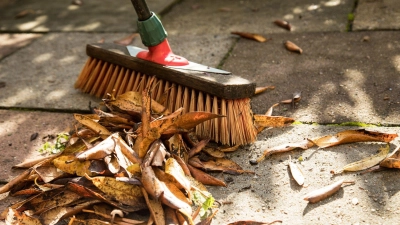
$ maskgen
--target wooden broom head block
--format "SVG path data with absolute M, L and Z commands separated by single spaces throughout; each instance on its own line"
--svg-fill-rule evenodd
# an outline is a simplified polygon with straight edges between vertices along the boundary
M 238 76 L 232 75 L 226 75 L 193 71 L 168 68 L 168 67 L 134 57 L 130 56 L 126 46 L 108 43 L 106 44 L 88 44 L 86 49 L 88 56 L 130 69 L 148 75 L 154 75 L 159 79 L 169 81 L 180 85 L 198 90 L 223 99 L 232 99 L 249 98 L 254 95 L 256 86 L 256 84 Z

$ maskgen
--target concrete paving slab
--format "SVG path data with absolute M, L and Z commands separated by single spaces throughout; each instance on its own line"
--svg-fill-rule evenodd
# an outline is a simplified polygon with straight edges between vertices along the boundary
M 171 11 L 161 18 L 168 32 L 172 34 L 188 33 L 193 34 L 228 34 L 232 31 L 243 31 L 257 33 L 286 33 L 288 31 L 276 26 L 273 22 L 278 19 L 287 20 L 292 24 L 293 32 L 334 31 L 345 31 L 347 24 L 347 15 L 352 11 L 353 5 L 353 0 L 333 0 L 321 1 L 305 0 L 287 1 L 273 0 L 269 1 L 257 0 L 234 1 L 228 0 L 222 0 L 218 1 L 206 0 L 200 2 L 193 0 L 185 0 L 174 6 Z
M 355 13 L 355 18 L 353 22 L 353 31 L 366 30 L 395 30 L 400 29 L 400 3 L 396 0 L 359 0 L 357 6 Z
M 17 170 L 11 169 L 11 167 L 26 160 L 31 160 L 36 158 L 45 157 L 38 151 L 45 142 L 44 138 L 50 135 L 56 135 L 70 130 L 75 120 L 72 114 L 31 111 L 0 110 L 0 151 L 1 155 L 0 164 L 0 180 L 1 184 L 4 184 L 14 177 L 21 173 L 21 170 Z M 2 212 L 10 203 L 16 201 L 13 199 L 5 198 L 8 194 L 2 194 L 0 197 L 0 211 Z M 31 135 L 35 134 L 38 133 L 37 138 L 31 141 Z
M 331 175 L 330 171 L 339 171 L 343 166 L 375 154 L 380 147 L 386 147 L 384 143 L 354 143 L 318 150 L 314 147 L 307 150 L 295 150 L 290 152 L 273 155 L 255 166 L 249 165 L 249 159 L 257 158 L 265 150 L 272 147 L 300 141 L 304 138 L 312 139 L 350 129 L 356 129 L 358 127 L 297 125 L 281 129 L 274 129 L 266 130 L 258 135 L 258 140 L 252 145 L 233 153 L 229 157 L 247 170 L 254 170 L 257 175 L 226 175 L 214 174 L 219 178 L 231 181 L 226 188 L 216 187 L 210 187 L 209 190 L 218 201 L 222 204 L 212 224 L 224 224 L 240 220 L 251 220 L 269 222 L 281 219 L 283 224 L 396 224 L 400 217 L 398 210 L 398 203 L 400 199 L 400 175 L 397 169 L 365 174 L 355 173 L 347 173 L 340 175 Z M 303 199 L 305 195 L 312 191 L 333 183 L 341 179 L 348 181 L 355 181 L 354 185 L 344 186 L 336 194 L 320 202 L 313 204 L 309 204 Z M 288 168 L 289 156 L 301 169 L 305 177 L 305 184 L 302 188 L 294 180 Z M 367 128 L 368 130 L 392 133 L 400 132 L 398 128 Z M 392 152 L 398 144 L 400 139 L 396 138 L 390 146 Z M 304 161 L 300 162 L 298 157 L 302 157 Z M 356 205 L 351 201 L 357 201 Z
M 97 31 L 104 32 L 132 32 L 137 29 L 136 25 L 137 15 L 130 1 L 121 1 L 105 0 L 100 2 L 93 0 L 84 0 L 82 5 L 73 5 L 71 0 L 60 2 L 51 0 L 27 1 L 23 1 L 19 0 L 0 8 L 0 22 L 1 20 L 0 31 L 17 32 L 25 31 L 36 32 L 60 31 L 67 32 L 76 31 L 93 32 Z M 150 9 L 156 13 L 159 13 L 170 6 L 174 0 L 161 1 L 163 0 L 149 0 L 148 3 Z
M 39 34 L 35 34 L 29 33 L 31 34 L 0 34 L 0 60 L 5 57 L 11 54 L 21 48 L 26 46 L 31 43 L 31 42 L 37 38 L 43 36 Z
M 127 35 L 128 34 L 92 33 L 94 34 L 82 33 L 69 33 L 68 35 L 61 33 L 51 33 L 44 36 L 31 45 L 4 59 L 0 64 L 0 80 L 6 82 L 6 86 L 2 90 L 2 94 L 0 98 L 0 106 L 5 107 L 38 108 L 80 110 L 88 110 L 88 101 L 97 102 L 99 100 L 74 89 L 73 85 L 83 66 L 87 59 L 85 51 L 86 44 L 96 42 L 103 39 L 107 41 L 111 42 Z
M 41 108 L 63 110 L 88 110 L 88 103 L 102 101 L 98 98 L 92 97 L 79 91 L 74 89 L 74 84 L 87 58 L 85 51 L 86 43 L 95 43 L 100 40 L 107 42 L 112 42 L 123 38 L 129 35 L 128 33 L 95 33 L 91 34 L 83 33 L 51 33 L 42 37 L 30 46 L 25 48 L 5 59 L 0 64 L 0 81 L 5 82 L 0 99 L 0 106 L 5 107 L 34 108 Z M 215 67 L 220 63 L 226 52 L 233 43 L 235 39 L 228 35 L 206 36 L 195 36 L 185 35 L 179 36 L 175 35 L 170 37 L 171 46 L 175 53 L 183 56 L 192 61 Z M 139 38 L 131 44 L 141 47 L 144 47 Z
M 265 36 L 272 40 L 262 43 L 244 39 L 239 40 L 223 68 L 245 78 L 256 82 L 258 86 L 274 85 L 277 89 L 252 98 L 252 105 L 254 113 L 265 113 L 269 107 L 278 102 L 292 98 L 292 94 L 300 91 L 302 98 L 294 110 L 290 105 L 282 105 L 276 108 L 275 114 L 293 117 L 297 120 L 306 122 L 329 123 L 340 123 L 352 121 L 357 121 L 366 123 L 399 124 L 400 120 L 398 113 L 400 109 L 399 95 L 400 91 L 400 63 L 398 50 L 400 46 L 400 32 L 394 31 L 392 32 L 367 32 L 333 33 L 272 34 Z M 286 50 L 283 43 L 288 40 L 292 41 L 303 49 L 303 55 Z

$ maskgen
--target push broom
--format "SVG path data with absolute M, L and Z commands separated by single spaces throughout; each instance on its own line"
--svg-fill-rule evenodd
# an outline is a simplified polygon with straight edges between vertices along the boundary
M 117 95 L 130 91 L 140 92 L 149 85 L 152 90 L 152 98 L 157 101 L 167 99 L 163 104 L 172 112 L 183 106 L 185 112 L 194 111 L 204 111 L 224 115 L 224 117 L 207 121 L 196 127 L 196 134 L 203 137 L 208 137 L 219 143 L 231 145 L 241 145 L 253 142 L 258 134 L 253 122 L 253 116 L 250 103 L 250 97 L 255 93 L 255 83 L 234 75 L 229 72 L 191 62 L 180 56 L 173 54 L 169 45 L 166 32 L 157 16 L 148 9 L 145 0 L 131 0 L 138 17 L 138 31 L 144 45 L 148 47 L 148 51 L 132 46 L 124 46 L 106 43 L 102 44 L 87 44 L 86 51 L 89 57 L 75 84 L 75 88 L 98 97 L 104 97 L 108 92 Z M 155 82 L 149 82 L 155 75 Z

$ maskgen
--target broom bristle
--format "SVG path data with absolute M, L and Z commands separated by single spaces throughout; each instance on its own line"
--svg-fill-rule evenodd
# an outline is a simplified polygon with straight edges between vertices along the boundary
M 204 111 L 224 115 L 224 117 L 207 121 L 201 124 L 196 127 L 196 134 L 202 137 L 209 137 L 213 140 L 219 143 L 231 145 L 242 145 L 254 142 L 256 138 L 257 131 L 253 123 L 253 117 L 250 105 L 250 99 L 246 98 L 229 100 L 223 99 L 200 92 L 199 91 L 166 81 L 160 80 L 156 78 L 151 84 L 152 92 L 152 98 L 165 106 L 172 112 L 181 107 L 184 107 L 184 112 L 195 111 Z M 117 95 L 130 91 L 142 92 L 153 76 L 149 76 L 93 58 L 90 56 L 84 67 L 75 84 L 75 88 L 99 97 L 105 97 L 107 93 L 112 93 L 113 89 Z

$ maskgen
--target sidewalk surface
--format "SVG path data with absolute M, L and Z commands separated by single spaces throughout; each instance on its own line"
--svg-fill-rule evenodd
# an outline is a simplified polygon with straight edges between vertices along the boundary
M 374 154 L 384 145 L 380 143 L 362 143 L 343 145 L 323 150 L 314 148 L 273 155 L 254 167 L 248 161 L 257 157 L 267 148 L 308 138 L 314 138 L 350 129 L 362 129 L 400 134 L 400 5 L 397 0 L 233 0 L 180 0 L 148 0 L 149 8 L 159 15 L 169 35 L 169 41 L 174 52 L 195 62 L 221 68 L 264 86 L 273 85 L 275 89 L 252 98 L 252 112 L 263 114 L 275 103 L 292 97 L 293 93 L 301 92 L 301 100 L 293 107 L 284 105 L 275 108 L 273 115 L 293 117 L 298 123 L 287 127 L 266 130 L 259 134 L 256 142 L 228 155 L 247 170 L 254 170 L 257 175 L 219 175 L 231 181 L 226 188 L 209 188 L 216 200 L 232 203 L 222 205 L 212 224 L 225 224 L 239 220 L 273 221 L 282 219 L 282 224 L 398 224 L 400 220 L 400 174 L 397 169 L 364 174 L 350 173 L 333 177 L 329 172 Z M 4 184 L 20 172 L 10 169 L 15 164 L 40 155 L 37 150 L 43 143 L 42 138 L 66 130 L 74 121 L 71 113 L 88 111 L 89 102 L 100 102 L 100 100 L 74 89 L 74 83 L 86 60 L 85 45 L 99 41 L 110 42 L 122 39 L 136 31 L 136 15 L 130 1 L 96 0 L 83 0 L 81 5 L 72 4 L 72 1 L 32 0 L 6 0 L 0 2 L 0 155 L 0 182 Z M 334 196 L 315 204 L 307 204 L 302 197 L 313 190 L 342 179 L 355 181 L 354 185 L 344 187 Z M 296 185 L 287 168 L 289 155 L 300 166 L 306 177 L 306 184 L 303 188 Z M 232 35 L 232 30 L 262 34 L 268 41 L 262 43 Z M 286 51 L 283 44 L 288 39 L 302 48 L 303 54 Z M 278 19 L 289 21 L 292 26 L 291 32 L 281 28 L 272 23 Z M 0 198 L 0 212 L 14 201 L 3 194 Z M 391 151 L 400 144 L 398 138 L 391 143 Z M 132 44 L 142 46 L 140 38 L 136 38 Z M 30 136 L 38 132 L 38 138 L 30 142 Z M 301 156 L 306 160 L 300 163 L 296 160 Z

